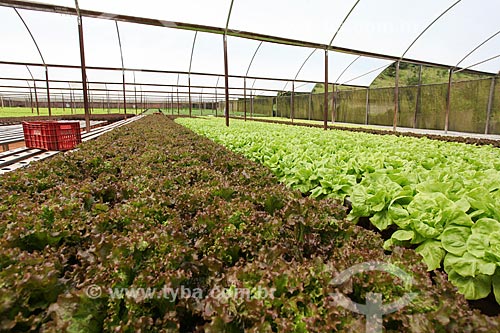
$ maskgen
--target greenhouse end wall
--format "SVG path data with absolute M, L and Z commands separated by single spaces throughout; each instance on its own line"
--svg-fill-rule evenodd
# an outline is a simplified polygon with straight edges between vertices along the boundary
M 350 90 L 340 90 L 335 93 L 335 102 L 332 93 L 328 93 L 328 121 L 332 121 L 333 103 L 335 104 L 335 120 L 339 122 L 374 125 L 393 126 L 395 89 L 393 87 Z M 400 87 L 399 94 L 398 126 L 412 128 L 439 130 L 444 130 L 447 104 L 447 84 L 433 84 L 429 85 L 415 86 Z M 491 78 L 477 80 L 454 82 L 452 86 L 449 120 L 449 131 L 484 133 L 486 128 L 489 96 L 492 82 Z M 300 119 L 323 120 L 324 104 L 324 94 L 302 94 L 294 94 L 294 119 Z M 264 111 L 274 108 L 278 117 L 290 118 L 292 96 L 281 96 L 276 98 L 264 98 L 260 100 L 268 100 L 266 106 L 255 113 L 269 113 Z M 490 116 L 489 129 L 489 134 L 500 134 L 500 84 L 496 78 Z

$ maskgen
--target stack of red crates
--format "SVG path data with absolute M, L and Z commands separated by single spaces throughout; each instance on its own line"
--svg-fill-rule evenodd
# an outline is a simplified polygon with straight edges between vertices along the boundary
M 82 142 L 81 137 L 80 125 L 79 122 L 68 122 L 46 121 L 35 121 L 31 122 L 22 122 L 26 147 L 48 150 L 56 150 L 61 151 L 73 149 L 77 145 Z

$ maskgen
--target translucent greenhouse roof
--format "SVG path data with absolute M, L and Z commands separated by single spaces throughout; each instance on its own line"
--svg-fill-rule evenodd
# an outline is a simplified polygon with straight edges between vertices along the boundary
M 328 55 L 328 71 L 329 83 L 367 87 L 388 66 L 399 59 L 419 64 L 463 68 L 488 74 L 497 74 L 500 69 L 500 24 L 496 17 L 500 10 L 500 2 L 487 0 L 318 0 L 313 2 L 299 0 L 251 1 L 233 0 L 134 1 L 128 0 L 79 0 L 83 16 L 86 63 L 89 68 L 88 80 L 99 86 L 101 81 L 120 83 L 122 67 L 118 31 L 121 39 L 124 67 L 133 70 L 126 71 L 126 81 L 163 85 L 163 90 L 173 91 L 178 87 L 185 93 L 190 82 L 193 94 L 213 93 L 223 95 L 224 84 L 223 31 L 228 23 L 229 92 L 234 95 L 243 94 L 243 85 L 251 90 L 253 95 L 275 95 L 282 90 L 311 91 L 316 83 L 325 82 L 325 48 L 329 48 Z M 34 6 L 31 1 L 0 1 L 0 21 L 6 33 L 0 35 L 1 58 L 0 75 L 2 80 L 10 78 L 44 78 L 44 67 L 29 66 L 30 74 L 25 66 L 12 66 L 9 62 L 41 64 L 42 59 L 26 27 L 31 31 L 46 64 L 71 65 L 72 69 L 50 68 L 50 77 L 54 80 L 77 82 L 81 77 L 78 68 L 80 60 L 77 19 L 62 7 L 74 8 L 75 2 L 71 0 L 44 1 L 57 6 L 45 11 L 28 10 Z M 92 70 L 92 66 L 115 69 L 103 71 Z M 130 16 L 145 24 L 126 22 Z M 147 25 L 154 21 L 156 26 Z

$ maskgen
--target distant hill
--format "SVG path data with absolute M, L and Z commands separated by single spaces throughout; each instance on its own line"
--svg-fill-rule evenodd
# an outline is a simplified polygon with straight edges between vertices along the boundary
M 448 83 L 448 69 L 429 67 L 423 67 L 422 74 L 422 84 Z M 400 63 L 400 86 L 417 85 L 418 83 L 419 66 L 406 63 Z M 393 64 L 387 68 L 375 79 L 370 87 L 372 88 L 389 87 L 394 87 L 395 83 L 395 64 Z M 461 72 L 454 74 L 453 78 L 454 82 L 457 81 L 477 79 L 488 77 L 483 75 L 469 74 Z M 324 84 L 317 84 L 312 93 L 319 93 L 324 92 Z M 341 89 L 353 89 L 348 87 L 341 87 Z M 332 91 L 332 87 L 330 87 L 328 91 Z

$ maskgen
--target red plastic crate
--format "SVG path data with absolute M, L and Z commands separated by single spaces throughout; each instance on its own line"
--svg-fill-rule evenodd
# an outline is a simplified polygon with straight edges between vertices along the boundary
M 58 150 L 63 151 L 72 149 L 81 142 L 81 134 L 79 122 L 68 122 L 46 121 L 36 121 L 32 122 L 22 122 L 26 147 L 48 150 Z

